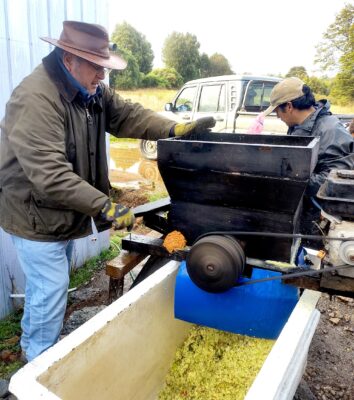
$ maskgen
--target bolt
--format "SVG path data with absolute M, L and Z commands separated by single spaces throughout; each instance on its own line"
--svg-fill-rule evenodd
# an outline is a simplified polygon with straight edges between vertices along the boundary
M 206 268 L 208 269 L 206 270 L 213 271 L 214 271 L 214 266 L 210 264 L 209 265 L 208 264 Z

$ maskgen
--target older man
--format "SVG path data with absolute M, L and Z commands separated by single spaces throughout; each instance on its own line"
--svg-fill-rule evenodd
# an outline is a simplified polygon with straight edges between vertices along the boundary
M 60 39 L 42 38 L 56 47 L 30 75 L 24 79 L 11 95 L 2 124 L 0 168 L 0 226 L 11 235 L 26 278 L 25 305 L 22 326 L 21 348 L 30 361 L 56 342 L 59 336 L 65 312 L 69 279 L 69 261 L 71 249 L 71 239 L 87 236 L 91 233 L 91 218 L 93 218 L 99 231 L 109 228 L 113 224 L 118 228 L 132 227 L 135 215 L 130 210 L 122 205 L 112 203 L 109 198 L 109 183 L 105 136 L 106 131 L 120 138 L 140 138 L 154 140 L 206 129 L 215 125 L 215 121 L 210 118 L 187 124 L 177 124 L 139 105 L 126 102 L 102 82 L 108 69 L 124 69 L 127 63 L 116 54 L 110 53 L 107 31 L 102 26 L 73 21 L 64 21 Z

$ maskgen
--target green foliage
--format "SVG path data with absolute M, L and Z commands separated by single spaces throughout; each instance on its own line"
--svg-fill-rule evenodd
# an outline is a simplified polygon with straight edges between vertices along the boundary
M 354 25 L 351 25 L 348 44 L 348 46 L 351 49 L 345 54 L 343 54 L 340 60 L 341 67 L 341 71 L 336 76 L 333 83 L 332 95 L 338 99 L 341 104 L 348 102 L 353 102 L 354 98 Z
M 286 77 L 292 77 L 294 76 L 299 78 L 304 81 L 304 83 L 310 87 L 313 93 L 316 93 L 317 95 L 326 96 L 330 93 L 330 85 L 327 78 L 318 78 L 314 76 L 309 76 L 304 66 L 296 66 L 292 67 L 286 75 Z
M 327 96 L 330 92 L 329 88 L 329 84 L 328 83 L 327 84 L 325 79 L 321 79 L 314 76 L 310 77 L 304 78 L 304 82 L 311 88 L 312 92 L 317 93 L 315 94 Z
M 217 76 L 228 75 L 233 74 L 233 72 L 228 61 L 222 54 L 216 53 L 210 57 L 209 61 L 210 63 L 209 76 Z
M 127 61 L 127 65 L 126 69 L 121 71 L 119 70 L 113 70 L 110 74 L 109 81 L 110 79 L 110 86 L 114 88 L 127 90 L 136 88 L 140 87 L 141 81 L 141 76 L 138 64 L 135 58 L 129 50 L 121 50 L 122 57 Z
M 287 73 L 285 77 L 297 77 L 302 80 L 305 81 L 308 77 L 307 71 L 306 71 L 305 67 L 301 66 L 295 66 L 291 68 L 290 69 L 288 73 Z
M 1 360 L 0 365 L 0 378 L 5 379 L 9 379 L 12 375 L 15 372 L 21 368 L 24 364 L 22 361 L 16 360 L 16 361 L 8 363 L 2 362 Z
M 19 339 L 21 334 L 21 330 L 20 323 L 22 317 L 23 311 L 21 310 L 17 310 L 0 321 L 0 352 L 4 350 L 10 351 L 12 355 L 16 355 L 20 354 L 20 346 Z M 0 379 L 8 379 L 11 375 L 14 372 L 23 366 L 23 362 L 19 361 L 16 356 L 15 361 L 7 361 L 9 362 L 0 361 Z
M 147 88 L 152 88 L 163 87 L 164 83 L 159 76 L 155 75 L 153 71 L 143 77 L 141 81 L 141 83 L 142 87 Z
M 19 343 L 8 343 L 5 341 L 15 336 L 20 336 L 21 332 L 20 322 L 23 314 L 22 310 L 17 310 L 0 321 L 0 351 L 6 349 L 12 350 L 19 349 Z
M 157 87 L 169 89 L 175 89 L 180 87 L 183 83 L 183 79 L 179 73 L 173 68 L 161 68 L 159 69 L 155 69 L 143 78 L 142 83 L 143 87 Z
M 210 72 L 211 65 L 209 57 L 206 53 L 202 53 L 200 57 L 200 73 L 202 78 L 212 76 Z
M 149 202 L 153 202 L 161 199 L 164 198 L 168 197 L 168 192 L 165 190 L 161 190 L 161 191 L 150 193 L 148 196 L 148 200 Z
M 334 22 L 329 26 L 327 30 L 323 35 L 323 39 L 316 48 L 317 48 L 315 59 L 315 63 L 319 63 L 323 70 L 332 70 L 337 68 L 339 61 L 341 65 L 344 61 L 341 57 L 346 58 L 353 50 L 353 42 L 349 31 L 353 29 L 354 11 L 354 4 L 346 4 L 345 6 L 336 17 Z
M 126 22 L 121 23 L 123 24 L 118 24 L 112 34 L 111 39 L 117 45 L 120 50 L 128 50 L 133 56 L 136 60 L 140 71 L 145 74 L 149 73 L 152 69 L 154 55 L 152 50 L 151 45 L 147 40 L 145 36 L 130 25 Z
M 79 268 L 72 270 L 70 277 L 70 282 L 69 287 L 71 288 L 78 287 L 88 282 L 92 277 L 94 273 L 104 267 L 104 262 L 112 259 L 118 255 L 120 251 L 119 247 L 121 240 L 121 236 L 117 234 L 111 237 L 111 244 L 109 249 L 103 250 L 100 255 L 92 258 L 85 262 L 85 264 Z M 121 235 L 125 235 L 125 233 Z
M 169 35 L 165 41 L 162 53 L 164 62 L 168 68 L 174 68 L 182 77 L 184 82 L 201 77 L 200 76 L 200 60 L 199 49 L 200 45 L 195 35 L 188 33 L 185 34 L 174 32 Z
M 354 100 L 354 12 L 354 4 L 346 4 L 345 6 L 336 17 L 334 22 L 328 28 L 324 34 L 322 42 L 317 47 L 317 52 L 315 62 L 319 64 L 323 70 L 332 70 L 339 67 L 339 72 L 334 79 L 331 91 L 331 97 L 339 104 L 343 105 Z

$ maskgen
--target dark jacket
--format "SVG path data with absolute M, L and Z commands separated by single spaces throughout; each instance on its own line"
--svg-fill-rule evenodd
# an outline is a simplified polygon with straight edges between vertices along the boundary
M 306 193 L 309 196 L 315 196 L 320 186 L 323 182 L 331 169 L 353 169 L 354 165 L 354 144 L 352 136 L 351 136 L 337 117 L 333 116 L 329 110 L 330 106 L 329 102 L 325 100 L 321 100 L 321 106 L 317 107 L 315 112 L 311 115 L 300 125 L 289 128 L 288 135 L 315 136 L 320 137 L 320 144 L 318 156 L 318 161 L 310 180 Z
M 78 91 L 68 80 L 58 63 L 55 53 L 51 52 L 43 61 L 14 91 L 6 107 L 5 117 L 1 123 L 0 166 L 0 226 L 6 231 L 28 239 L 47 241 L 65 240 L 86 236 L 91 233 L 91 217 L 94 217 L 99 231 L 110 227 L 101 219 L 100 211 L 108 198 L 109 186 L 105 131 L 121 138 L 142 138 L 152 140 L 167 137 L 175 122 L 164 118 L 140 105 L 127 102 L 101 82 L 101 95 L 95 97 L 87 106 L 80 99 Z

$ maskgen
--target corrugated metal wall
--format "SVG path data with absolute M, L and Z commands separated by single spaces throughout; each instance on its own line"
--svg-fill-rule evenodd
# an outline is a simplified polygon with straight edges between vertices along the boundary
M 53 48 L 38 38 L 44 36 L 58 38 L 62 29 L 62 20 L 78 20 L 87 22 L 98 23 L 108 28 L 108 0 L 0 0 L 0 120 L 3 118 L 6 104 L 13 90 L 25 76 L 31 72 Z M 0 319 L 7 315 L 14 307 L 10 298 L 10 293 L 23 293 L 24 287 L 24 278 L 16 257 L 10 237 L 0 227 Z M 74 258 L 76 266 L 82 265 L 85 260 L 98 254 L 104 248 L 109 247 L 109 232 L 105 232 L 75 241 Z

